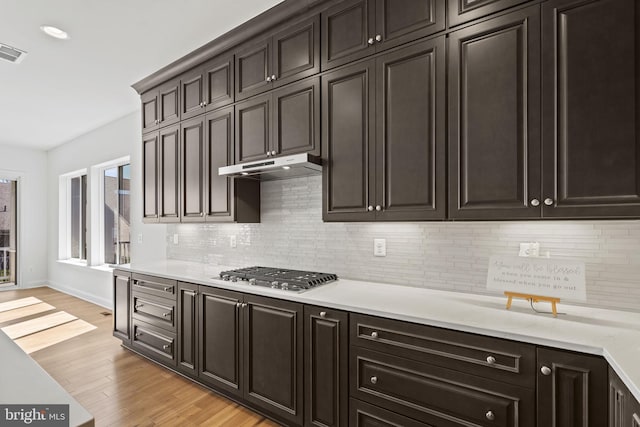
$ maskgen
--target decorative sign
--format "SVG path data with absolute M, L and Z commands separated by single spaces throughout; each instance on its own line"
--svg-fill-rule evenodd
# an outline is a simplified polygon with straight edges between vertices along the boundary
M 487 280 L 487 289 L 516 292 L 531 295 L 548 296 L 577 301 L 586 301 L 585 270 L 584 262 L 543 258 L 508 256 L 490 256 Z

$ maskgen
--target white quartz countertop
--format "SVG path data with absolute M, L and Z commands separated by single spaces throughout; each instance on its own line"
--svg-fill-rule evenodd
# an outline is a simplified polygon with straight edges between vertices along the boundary
M 267 296 L 321 306 L 485 335 L 603 356 L 628 387 L 636 399 L 640 400 L 640 313 L 576 306 L 560 303 L 558 307 L 559 316 L 555 319 L 549 314 L 538 314 L 532 311 L 527 300 L 515 300 L 510 310 L 505 309 L 506 297 L 495 297 L 343 279 L 300 293 L 291 292 L 249 285 L 244 282 L 229 282 L 218 279 L 220 271 L 228 270 L 234 267 L 212 266 L 199 263 L 171 260 L 151 263 L 119 266 L 124 270 L 259 295 Z M 538 309 L 550 310 L 550 305 L 538 304 Z

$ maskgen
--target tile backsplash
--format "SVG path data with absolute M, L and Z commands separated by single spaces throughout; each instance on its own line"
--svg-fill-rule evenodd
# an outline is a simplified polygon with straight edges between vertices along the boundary
M 520 242 L 540 242 L 540 254 L 549 253 L 552 258 L 574 259 L 586 262 L 587 305 L 640 311 L 640 221 L 546 221 L 366 223 L 322 223 L 321 176 L 261 183 L 261 224 L 174 224 L 167 227 L 167 258 L 238 267 L 259 265 L 330 272 L 344 278 L 483 294 L 496 294 L 485 289 L 489 255 L 518 255 Z M 373 238 L 386 238 L 387 257 L 373 257 Z M 236 248 L 230 246 L 231 236 L 236 236 Z M 174 234 L 178 234 L 178 243 L 174 244 Z

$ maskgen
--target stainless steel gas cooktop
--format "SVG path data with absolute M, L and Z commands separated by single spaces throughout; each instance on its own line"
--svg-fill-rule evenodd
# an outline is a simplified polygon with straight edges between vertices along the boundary
M 220 279 L 233 282 L 242 281 L 246 281 L 251 285 L 260 286 L 289 291 L 300 292 L 333 281 L 337 280 L 337 275 L 333 274 L 274 268 L 256 266 L 220 272 Z

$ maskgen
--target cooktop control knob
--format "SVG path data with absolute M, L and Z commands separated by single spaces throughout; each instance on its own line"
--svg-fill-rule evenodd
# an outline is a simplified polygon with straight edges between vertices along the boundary
M 229 275 L 226 274 L 221 276 L 222 280 L 227 281 L 229 280 Z
M 286 282 L 285 282 L 281 284 L 281 289 L 286 290 L 290 289 L 289 288 L 289 284 Z
M 231 276 L 230 279 L 232 282 L 236 282 L 238 281 L 238 277 L 236 276 Z
M 271 282 L 271 287 L 274 288 L 278 288 L 279 286 L 279 282 L 275 281 Z
M 249 278 L 249 284 L 252 285 L 256 285 L 256 280 L 255 278 L 251 278 L 250 280 Z

